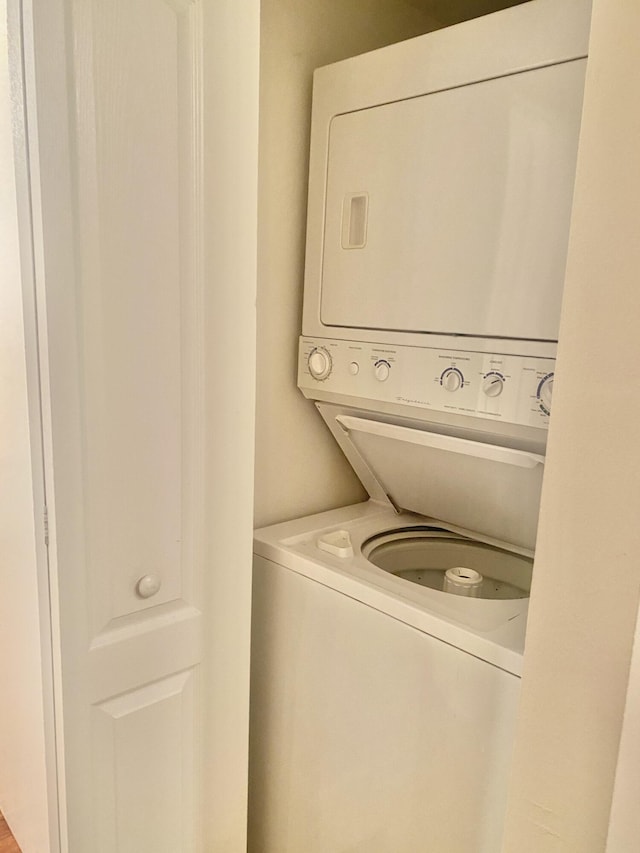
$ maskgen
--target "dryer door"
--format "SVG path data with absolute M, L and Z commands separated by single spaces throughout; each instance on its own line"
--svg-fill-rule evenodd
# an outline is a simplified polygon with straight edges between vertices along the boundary
M 411 332 L 451 333 L 536 340 L 556 340 L 565 267 L 586 61 L 580 59 L 335 116 L 330 125 L 322 276 L 321 321 L 328 326 Z

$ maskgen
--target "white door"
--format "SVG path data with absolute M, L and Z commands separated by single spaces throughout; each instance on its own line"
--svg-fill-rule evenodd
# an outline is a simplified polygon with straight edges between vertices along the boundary
M 326 204 L 323 252 L 321 320 L 327 326 L 547 340 L 557 340 L 580 123 L 586 59 L 580 59 L 339 115 L 331 119 L 326 184 Z
M 24 3 L 25 70 L 50 544 L 49 548 L 57 687 L 58 754 L 62 796 L 62 849 L 77 853 L 165 853 L 245 850 L 252 494 L 254 321 L 255 247 L 258 3 L 205 0 L 34 0 Z M 241 350 L 234 360 L 228 358 L 232 339 Z M 209 240 L 219 248 L 214 257 L 207 250 Z

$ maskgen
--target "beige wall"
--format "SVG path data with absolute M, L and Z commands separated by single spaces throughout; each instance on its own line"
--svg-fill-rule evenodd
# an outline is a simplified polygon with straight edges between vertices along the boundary
M 17 213 L 12 142 L 11 109 L 7 55 L 6 0 L 0 1 L 0 453 L 0 806 L 25 853 L 44 853 L 49 850 L 42 679 L 33 496 L 31 478 L 30 439 Z
M 297 338 L 301 330 L 301 317 L 312 70 L 316 67 L 425 32 L 437 26 L 425 13 L 398 0 L 305 0 L 263 0 L 261 32 L 260 174 L 258 314 L 257 346 L 258 352 L 257 389 L 255 521 L 260 526 L 364 499 L 364 492 L 311 403 L 305 400 L 296 387 Z
M 504 849 L 505 853 L 596 853 L 604 852 L 640 585 L 640 351 L 638 326 L 640 315 L 640 77 L 637 73 L 640 36 L 640 3 L 595 0 L 585 105 L 557 371 L 526 654 L 520 717 Z

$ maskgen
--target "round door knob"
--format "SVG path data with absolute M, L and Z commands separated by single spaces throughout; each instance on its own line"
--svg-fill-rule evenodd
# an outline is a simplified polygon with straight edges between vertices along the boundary
M 463 377 L 459 370 L 452 368 L 447 370 L 442 374 L 441 383 L 447 392 L 454 392 L 460 389 L 463 383 Z
M 375 364 L 374 370 L 376 379 L 382 382 L 387 380 L 390 374 L 390 366 L 388 362 L 384 361 L 380 361 Z
M 504 378 L 496 374 L 490 374 L 484 378 L 482 384 L 482 390 L 486 396 L 492 398 L 500 396 L 504 388 Z
M 320 381 L 326 379 L 330 374 L 332 366 L 332 361 L 329 352 L 324 348 L 315 348 L 310 354 L 308 358 L 308 364 L 309 370 L 313 378 Z
M 161 581 L 159 577 L 152 575 L 145 575 L 139 579 L 136 585 L 136 593 L 142 598 L 146 599 L 151 597 L 159 591 L 161 587 Z

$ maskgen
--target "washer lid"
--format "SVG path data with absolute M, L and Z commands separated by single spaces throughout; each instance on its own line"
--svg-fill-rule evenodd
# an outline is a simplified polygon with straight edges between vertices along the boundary
M 520 548 L 534 550 L 544 461 L 543 456 L 528 452 L 399 425 L 390 421 L 376 420 L 327 404 L 317 404 L 318 409 L 365 487 L 373 499 L 391 504 L 394 508 L 419 513 Z

